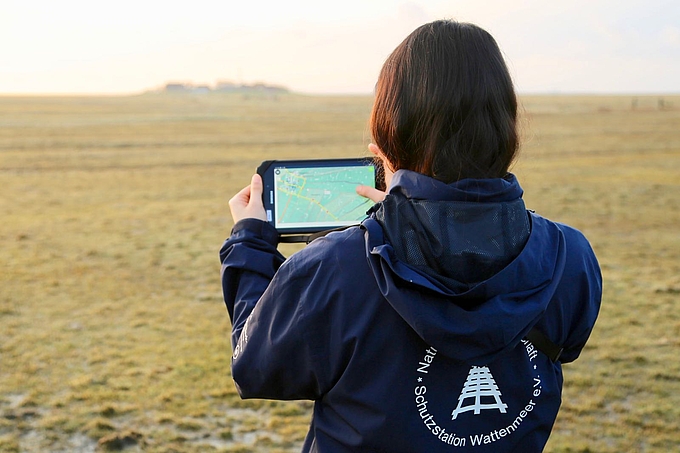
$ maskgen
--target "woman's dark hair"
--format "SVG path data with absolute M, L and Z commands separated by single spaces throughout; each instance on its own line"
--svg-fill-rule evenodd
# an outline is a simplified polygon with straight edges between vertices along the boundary
M 390 55 L 382 68 L 376 88 L 376 98 L 371 117 L 371 132 L 375 143 L 382 151 L 394 170 L 405 169 L 421 173 L 448 183 L 467 178 L 492 178 L 505 176 L 518 150 L 517 117 L 517 101 L 510 75 L 495 40 L 489 33 L 475 25 L 443 20 L 423 25 L 410 34 Z

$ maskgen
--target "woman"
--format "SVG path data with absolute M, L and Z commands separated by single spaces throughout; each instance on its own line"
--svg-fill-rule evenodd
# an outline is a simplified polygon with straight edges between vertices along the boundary
M 314 414 L 303 451 L 333 452 L 502 451 L 534 452 L 543 450 L 559 408 L 562 383 L 561 364 L 577 359 L 593 327 L 601 300 L 601 279 L 598 262 L 582 233 L 526 210 L 518 180 L 507 171 L 518 149 L 516 96 L 506 66 L 493 38 L 477 26 L 449 21 L 438 21 L 418 27 L 387 59 L 380 74 L 371 121 L 374 143 L 368 147 L 384 165 L 388 194 L 362 186 L 356 191 L 378 202 L 363 225 L 322 237 L 285 261 L 277 251 L 277 233 L 267 222 L 261 202 L 262 184 L 258 176 L 229 202 L 236 225 L 221 250 L 223 295 L 233 324 L 233 377 L 243 398 L 314 399 Z M 537 351 L 539 340 L 556 348 Z

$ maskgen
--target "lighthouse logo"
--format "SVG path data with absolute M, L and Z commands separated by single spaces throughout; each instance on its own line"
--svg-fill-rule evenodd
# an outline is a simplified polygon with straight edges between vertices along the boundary
M 455 420 L 459 414 L 470 411 L 477 415 L 483 410 L 496 410 L 506 414 L 507 406 L 501 399 L 501 393 L 488 367 L 481 367 L 473 366 L 470 370 L 458 400 L 457 406 L 452 413 L 452 420 Z
M 540 422 L 537 417 L 532 415 L 544 399 L 543 379 L 541 370 L 545 371 L 545 366 L 551 366 L 545 361 L 539 361 L 535 348 L 528 340 L 522 340 L 510 358 L 515 366 L 508 377 L 508 370 L 493 363 L 483 366 L 472 365 L 452 372 L 449 366 L 446 379 L 441 374 L 439 350 L 431 346 L 427 347 L 414 368 L 414 384 L 412 396 L 416 411 L 415 415 L 425 429 L 440 442 L 453 447 L 469 447 L 486 446 L 497 443 L 502 450 L 522 438 L 513 435 L 521 430 L 530 430 Z

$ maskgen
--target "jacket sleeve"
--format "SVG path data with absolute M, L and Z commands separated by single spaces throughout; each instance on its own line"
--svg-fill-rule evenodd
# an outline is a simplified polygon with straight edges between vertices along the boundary
M 564 349 L 560 359 L 561 363 L 568 363 L 577 359 L 589 338 L 592 331 L 600 309 L 602 294 L 602 276 L 597 259 L 588 241 L 579 231 L 564 225 L 560 225 L 565 235 L 568 246 L 567 258 L 564 277 L 559 286 L 557 299 L 551 303 L 558 312 L 560 321 L 547 330 L 560 333 L 558 342 Z
M 234 225 L 230 236 L 225 242 L 220 250 L 221 272 L 221 277 L 224 300 L 232 323 L 232 349 L 236 347 L 245 322 L 269 284 L 272 278 L 285 259 L 276 249 L 278 241 L 278 233 L 270 224 L 256 219 L 244 219 Z
M 268 233 L 254 225 L 237 225 L 222 250 L 222 281 L 225 299 L 233 321 L 233 335 L 232 376 L 241 397 L 285 400 L 296 399 L 318 399 L 330 388 L 333 378 L 347 361 L 345 348 L 330 348 L 331 339 L 333 328 L 331 311 L 341 294 L 333 279 L 337 269 L 317 253 L 324 248 L 311 244 L 282 263 L 281 255 L 274 253 L 272 242 L 261 236 Z

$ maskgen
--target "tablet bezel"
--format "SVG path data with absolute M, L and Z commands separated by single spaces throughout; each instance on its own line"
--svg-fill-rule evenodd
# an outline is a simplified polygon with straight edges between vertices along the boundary
M 361 158 L 321 159 L 279 160 L 269 160 L 265 161 L 258 167 L 257 172 L 262 178 L 264 187 L 262 199 L 269 223 L 276 228 L 280 235 L 305 234 L 310 234 L 345 226 L 358 225 L 361 221 L 354 221 L 341 225 L 334 224 L 330 225 L 306 227 L 277 227 L 275 220 L 275 216 L 276 208 L 274 200 L 274 187 L 275 169 L 284 167 L 295 168 L 351 167 L 364 166 L 373 166 L 375 174 L 374 187 L 380 188 L 380 172 L 374 159 L 367 157 Z

